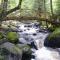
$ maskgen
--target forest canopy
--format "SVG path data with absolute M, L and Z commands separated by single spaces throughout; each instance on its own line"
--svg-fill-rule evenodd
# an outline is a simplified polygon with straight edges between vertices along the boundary
M 57 15 L 57 16 L 60 15 L 60 1 L 59 0 L 30 0 L 30 1 L 29 0 L 0 0 L 0 16 L 2 16 L 5 15 L 5 17 L 8 15 L 8 16 L 12 16 L 12 17 L 15 16 L 16 17 L 16 16 L 20 16 L 20 17 L 41 17 L 41 15 L 43 15 L 43 17 L 48 18 L 51 15 L 53 16 L 53 15 Z M 13 12 L 13 13 L 12 13 Z M 11 14 L 10 13 L 11 13 Z M 8 14 L 9 14 L 9 15 Z

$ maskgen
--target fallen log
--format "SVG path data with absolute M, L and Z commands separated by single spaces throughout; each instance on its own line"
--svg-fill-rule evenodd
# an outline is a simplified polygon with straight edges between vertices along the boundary
M 60 25 L 60 20 L 59 22 L 50 20 L 48 19 L 36 17 L 25 17 L 17 16 L 19 17 L 13 16 L 15 17 L 5 17 L 6 22 L 8 20 L 15 20 L 19 21 L 24 20 L 36 20 L 41 21 L 45 21 L 52 24 L 56 25 Z

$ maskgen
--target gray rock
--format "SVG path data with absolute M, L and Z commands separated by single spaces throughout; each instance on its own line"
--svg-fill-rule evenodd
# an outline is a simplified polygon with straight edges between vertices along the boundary
M 18 48 L 16 45 L 9 42 L 7 42 L 1 45 L 1 46 L 6 49 L 10 52 L 14 54 L 17 54 L 22 55 L 22 49 Z

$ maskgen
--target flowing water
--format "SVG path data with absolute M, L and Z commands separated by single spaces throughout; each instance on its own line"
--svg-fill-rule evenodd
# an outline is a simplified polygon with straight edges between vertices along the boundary
M 48 32 L 45 28 L 44 30 L 40 25 L 39 27 L 39 22 L 35 21 L 30 22 L 32 21 L 26 21 L 24 22 L 18 22 L 16 28 L 17 26 L 17 31 L 19 32 L 17 32 L 19 35 L 19 43 L 26 44 L 31 44 L 33 42 L 35 43 L 31 45 L 34 47 L 31 48 L 32 52 L 32 56 L 35 56 L 35 58 L 31 58 L 31 60 L 60 60 L 60 48 L 56 48 L 56 49 L 49 48 L 44 46 L 44 42 L 45 38 L 49 35 L 49 30 Z M 16 56 L 12 57 L 10 53 L 10 55 L 5 57 L 7 57 L 5 60 L 21 60 L 20 56 Z M 9 46 L 9 42 L 8 44 L 6 43 L 3 45 L 8 48 L 12 47 L 13 45 L 11 42 Z M 32 45 L 34 45 L 38 48 L 36 50 L 35 47 Z M 14 51 L 14 50 L 13 49 L 13 51 Z M 20 59 L 18 59 L 18 58 L 19 58 Z
M 32 53 L 33 56 L 34 54 L 35 58 L 31 58 L 31 60 L 60 60 L 60 58 L 59 49 L 55 49 L 44 47 L 44 41 L 47 36 L 48 36 L 49 32 L 48 31 L 43 29 L 40 27 L 39 28 L 39 23 L 35 21 L 36 22 L 26 22 L 17 24 L 17 29 L 19 32 L 18 31 L 19 37 L 19 39 L 20 43 L 29 44 L 31 44 L 31 42 L 34 42 L 35 46 L 36 44 L 37 50 L 33 48 L 30 50 L 34 51 Z

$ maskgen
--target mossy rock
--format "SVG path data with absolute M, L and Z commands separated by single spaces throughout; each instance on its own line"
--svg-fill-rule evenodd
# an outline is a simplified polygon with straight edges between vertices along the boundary
M 32 53 L 31 48 L 29 45 L 25 44 L 16 44 L 16 46 L 20 48 L 21 50 L 22 48 L 23 53 L 30 54 Z
M 12 43 L 17 43 L 18 41 L 18 36 L 16 32 L 8 32 L 6 36 L 8 41 Z
M 55 31 L 52 32 L 45 40 L 44 45 L 50 47 L 56 48 L 60 48 L 60 28 L 56 28 Z
M 26 46 L 22 46 L 24 47 L 22 48 L 24 52 L 24 53 L 29 54 L 31 54 L 31 47 L 28 45 L 24 45 Z
M 51 40 L 53 38 L 60 37 L 60 28 L 56 28 L 55 31 L 54 31 L 49 35 L 48 40 Z
M 4 38 L 3 34 L 4 33 L 0 32 L 0 40 Z

